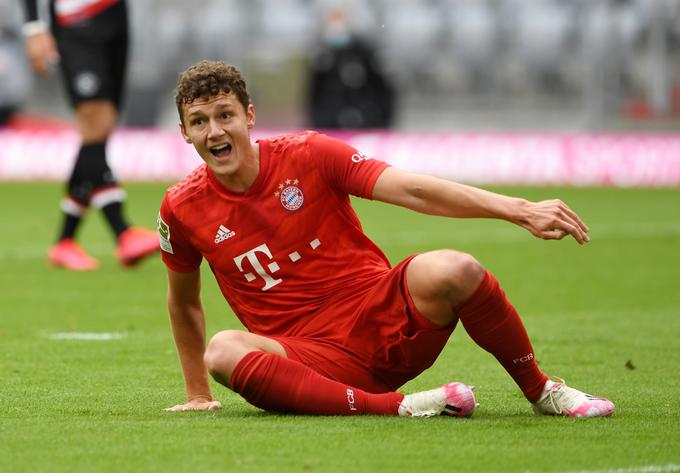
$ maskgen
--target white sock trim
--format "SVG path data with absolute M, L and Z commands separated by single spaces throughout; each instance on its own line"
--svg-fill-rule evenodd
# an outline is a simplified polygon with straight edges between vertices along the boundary
M 62 199 L 60 207 L 61 207 L 62 211 L 69 215 L 76 217 L 82 217 L 87 210 L 87 206 L 81 204 L 69 197 L 65 197 L 67 198 Z
M 123 202 L 126 197 L 126 192 L 122 188 L 118 187 L 113 187 L 111 188 L 107 188 L 100 191 L 94 193 L 91 198 L 91 204 L 93 207 L 101 209 L 105 206 L 115 202 Z

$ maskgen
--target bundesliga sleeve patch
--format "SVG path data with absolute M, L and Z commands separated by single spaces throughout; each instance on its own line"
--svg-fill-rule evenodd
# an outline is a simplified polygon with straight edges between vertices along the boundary
M 174 254 L 172 246 L 170 242 L 170 229 L 168 225 L 164 222 L 159 212 L 157 223 L 157 228 L 159 236 L 160 248 L 167 253 Z

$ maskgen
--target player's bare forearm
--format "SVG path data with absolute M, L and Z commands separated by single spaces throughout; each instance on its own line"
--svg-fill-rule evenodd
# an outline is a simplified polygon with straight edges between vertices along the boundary
M 433 177 L 428 175 L 416 174 L 393 168 L 388 168 L 381 175 L 374 186 L 373 195 L 374 199 L 402 206 L 418 212 L 433 215 L 461 218 L 500 218 L 511 221 L 517 221 L 522 212 L 522 208 L 528 201 L 493 193 L 477 188 Z
M 208 375 L 203 359 L 205 348 L 205 320 L 204 311 L 200 299 L 200 277 L 198 271 L 186 274 L 168 270 L 169 285 L 168 296 L 168 308 L 175 342 L 181 363 L 185 381 L 188 400 L 212 400 L 212 396 L 208 381 Z
M 205 331 L 203 319 L 203 312 L 201 308 L 178 307 L 169 302 L 169 310 L 173 333 L 183 372 L 187 391 L 187 399 L 203 398 L 212 399 L 211 393 L 208 382 L 208 376 L 203 360 L 205 341 Z
M 548 239 L 561 239 L 570 234 L 581 244 L 590 241 L 586 233 L 590 230 L 567 205 L 558 200 L 532 202 L 524 199 L 507 196 L 426 175 L 416 174 L 389 167 L 381 175 L 376 182 L 373 192 L 374 199 L 402 206 L 425 214 L 461 218 L 494 218 L 503 219 L 523 227 L 539 238 Z

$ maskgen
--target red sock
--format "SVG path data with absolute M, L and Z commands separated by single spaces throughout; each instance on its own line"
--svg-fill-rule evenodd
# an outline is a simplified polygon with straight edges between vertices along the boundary
M 506 297 L 498 282 L 491 273 L 487 271 L 480 285 L 471 297 L 457 308 L 460 320 L 470 337 L 482 348 L 494 355 L 518 385 L 530 402 L 538 401 L 547 378 L 539 369 L 534 356 L 533 348 L 518 313 Z
M 325 377 L 299 362 L 261 351 L 255 351 L 247 354 L 236 366 L 231 378 L 232 389 L 252 404 L 266 411 L 305 414 L 328 415 L 358 415 L 363 414 L 386 415 L 397 415 L 398 407 L 404 396 L 402 393 L 392 392 L 381 394 L 372 394 L 332 380 Z

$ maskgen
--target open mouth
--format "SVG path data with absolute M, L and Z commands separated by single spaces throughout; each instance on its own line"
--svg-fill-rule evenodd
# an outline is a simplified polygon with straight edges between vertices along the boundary
M 225 144 L 217 146 L 210 148 L 210 152 L 216 157 L 220 158 L 229 156 L 232 150 L 232 146 L 229 144 Z

